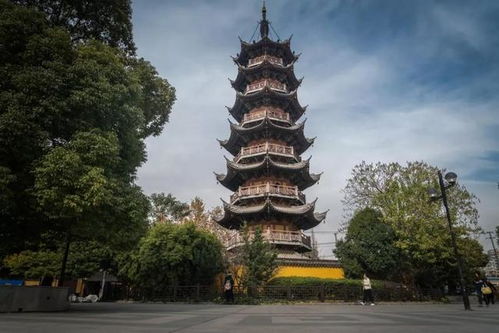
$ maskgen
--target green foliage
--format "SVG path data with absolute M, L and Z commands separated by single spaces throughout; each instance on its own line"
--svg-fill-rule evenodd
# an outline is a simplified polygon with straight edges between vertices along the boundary
M 26 250 L 38 251 L 45 232 L 62 232 L 71 224 L 75 234 L 125 249 L 131 247 L 145 233 L 149 203 L 139 187 L 134 184 L 137 170 L 146 159 L 144 139 L 151 135 L 158 135 L 167 121 L 175 98 L 175 91 L 148 62 L 133 56 L 129 2 L 124 0 L 80 1 L 19 0 L 17 5 L 5 0 L 0 1 L 0 175 L 0 257 Z
M 197 229 L 192 223 L 181 224 L 155 224 L 141 240 L 137 250 L 121 258 L 121 267 L 120 274 L 134 285 L 143 289 L 147 295 L 161 294 L 163 288 L 169 285 L 180 285 L 211 284 L 216 274 L 222 272 L 222 246 L 213 234 Z
M 166 195 L 163 193 L 153 193 L 150 197 L 151 204 L 152 208 L 150 215 L 151 218 L 154 223 L 163 223 L 167 221 L 178 222 L 184 218 L 189 215 L 190 211 L 189 205 L 178 200 L 171 194 Z
M 83 218 L 87 221 L 87 217 L 95 214 L 97 210 L 105 208 L 110 204 L 109 199 L 112 198 L 114 187 L 112 175 L 106 175 L 119 160 L 117 137 L 112 133 L 103 133 L 97 130 L 90 132 L 82 132 L 75 134 L 74 139 L 63 146 L 58 146 L 54 148 L 41 158 L 34 171 L 35 179 L 34 194 L 43 210 L 51 219 Z
M 27 250 L 19 253 L 8 256 L 4 259 L 4 265 L 10 270 L 12 275 L 19 276 L 28 279 L 37 279 L 45 276 L 49 276 L 53 277 L 57 275 L 60 270 L 61 264 L 61 256 L 55 252 L 46 250 L 44 251 L 31 251 Z
M 257 288 L 267 283 L 274 274 L 277 268 L 277 252 L 272 248 L 271 244 L 265 241 L 262 235 L 262 230 L 260 226 L 256 227 L 255 231 L 251 235 L 247 226 L 245 226 L 243 230 L 243 236 L 244 244 L 241 249 L 242 253 L 240 254 L 242 258 L 241 263 L 243 267 L 242 285 L 249 288 L 249 292 L 251 295 L 251 288 Z
M 57 277 L 60 272 L 62 257 L 62 251 L 52 251 L 44 248 L 44 250 L 34 251 L 27 250 L 19 253 L 8 256 L 4 259 L 4 265 L 10 270 L 12 275 L 22 277 L 28 279 L 40 279 L 44 277 Z M 70 252 L 67 265 L 67 276 L 74 278 L 83 278 L 88 277 L 101 269 L 105 269 L 109 270 L 112 266 L 113 254 L 110 249 L 95 242 L 73 242 L 70 247 Z
M 338 242 L 334 252 L 342 264 L 344 270 L 348 277 L 361 278 L 364 273 L 380 279 L 387 279 L 393 276 L 398 266 L 399 258 L 399 250 L 394 246 L 395 238 L 395 234 L 390 226 L 382 222 L 382 216 L 380 212 L 370 208 L 366 208 L 357 212 L 349 222 L 345 239 Z
M 451 245 L 449 229 L 442 208 L 441 202 L 429 203 L 428 188 L 439 188 L 437 174 L 438 169 L 423 162 L 409 162 L 405 167 L 397 163 L 382 164 L 384 163 L 368 164 L 364 162 L 355 166 L 344 190 L 345 195 L 344 203 L 350 212 L 363 208 L 370 207 L 380 211 L 383 216 L 383 222 L 392 228 L 396 237 L 394 244 L 400 250 L 403 279 L 410 284 L 416 283 L 427 286 L 442 286 L 446 281 L 455 282 L 458 277 L 454 273 L 456 262 Z M 471 258 L 479 256 L 480 246 L 476 240 L 469 237 L 478 231 L 478 212 L 476 207 L 478 199 L 461 185 L 457 185 L 448 189 L 448 199 L 452 219 L 457 238 L 467 238 L 468 245 L 474 242 L 473 246 L 466 247 L 463 242 L 459 242 L 460 252 L 470 265 L 481 264 Z
M 317 286 L 321 285 L 333 287 L 337 286 L 360 287 L 362 286 L 362 280 L 358 279 L 330 279 L 326 278 L 306 277 L 276 277 L 269 281 L 269 285 L 284 286 Z M 373 288 L 377 288 L 382 286 L 382 281 L 372 280 L 371 281 Z
M 35 7 L 46 15 L 46 17 L 52 24 L 66 28 L 70 33 L 73 41 L 78 42 L 93 39 L 101 41 L 113 47 L 117 47 L 133 54 L 135 52 L 135 48 L 132 37 L 131 10 L 130 0 L 101 0 L 97 1 L 87 0 L 12 0 L 12 2 L 29 7 Z

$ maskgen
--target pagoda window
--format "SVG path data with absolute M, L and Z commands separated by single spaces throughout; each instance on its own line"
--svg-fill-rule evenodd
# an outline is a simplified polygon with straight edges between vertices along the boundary
M 262 90 L 267 87 L 273 90 L 284 92 L 287 92 L 286 84 L 273 79 L 264 79 L 260 80 L 254 81 L 247 85 L 245 92 L 246 94 L 256 92 Z
M 278 65 L 283 66 L 283 59 L 281 58 L 269 55 L 261 55 L 263 56 L 253 57 L 255 58 L 250 58 L 248 62 L 248 67 L 252 67 L 260 64 L 266 61 L 270 62 L 270 63 Z
M 278 108 L 268 107 L 261 107 L 244 114 L 243 120 L 242 124 L 244 124 L 255 121 L 261 120 L 265 118 L 268 118 L 272 120 L 283 121 L 290 123 L 290 113 L 285 112 Z
M 287 146 L 265 142 L 266 143 L 246 147 L 242 147 L 238 155 L 236 156 L 235 161 L 238 162 L 243 158 L 265 154 L 269 153 L 270 154 L 283 156 L 295 158 L 296 157 L 295 152 L 293 146 Z

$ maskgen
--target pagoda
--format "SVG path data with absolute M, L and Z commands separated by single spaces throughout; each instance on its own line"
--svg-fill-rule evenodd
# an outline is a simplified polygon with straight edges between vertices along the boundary
M 302 232 L 312 228 L 325 219 L 327 212 L 319 213 L 314 212 L 317 199 L 307 203 L 304 190 L 318 182 L 321 174 L 309 173 L 310 159 L 302 159 L 301 155 L 313 144 L 314 139 L 305 137 L 304 132 L 305 121 L 298 122 L 307 108 L 300 105 L 297 96 L 297 90 L 303 80 L 295 77 L 294 66 L 299 57 L 290 48 L 290 38 L 284 41 L 274 40 L 269 37 L 270 22 L 266 18 L 265 4 L 262 9 L 262 18 L 259 23 L 261 39 L 257 41 L 249 42 L 241 41 L 241 51 L 233 60 L 239 70 L 236 79 L 229 81 L 236 92 L 236 99 L 234 105 L 227 109 L 236 122 L 230 122 L 230 137 L 226 140 L 219 140 L 220 145 L 232 155 L 230 159 L 226 157 L 227 174 L 215 174 L 218 182 L 233 192 L 228 203 L 223 200 L 223 215 L 215 218 L 216 222 L 225 228 L 239 230 L 246 222 L 251 234 L 259 225 L 262 229 L 263 237 L 275 246 L 281 259 L 308 259 L 313 252 L 311 238 Z M 243 244 L 242 236 L 237 232 L 228 242 L 227 247 L 229 251 Z

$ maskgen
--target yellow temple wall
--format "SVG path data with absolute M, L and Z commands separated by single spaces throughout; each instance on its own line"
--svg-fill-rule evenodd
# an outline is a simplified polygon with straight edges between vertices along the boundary
M 339 267 L 317 267 L 295 266 L 284 266 L 279 266 L 278 270 L 274 277 L 274 278 L 281 277 L 289 277 L 293 276 L 298 277 L 312 277 L 319 278 L 340 279 L 344 279 L 345 277 L 343 269 Z

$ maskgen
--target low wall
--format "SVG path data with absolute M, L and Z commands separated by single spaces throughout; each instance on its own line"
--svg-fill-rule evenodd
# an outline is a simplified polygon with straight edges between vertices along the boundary
M 0 312 L 16 312 L 27 311 L 31 312 L 36 311 L 64 311 L 69 309 L 70 304 L 68 298 L 69 288 L 65 287 L 26 286 L 0 286 Z
M 274 277 L 312 277 L 319 278 L 340 279 L 344 279 L 344 272 L 342 268 L 338 267 L 316 267 L 296 266 L 280 265 Z

